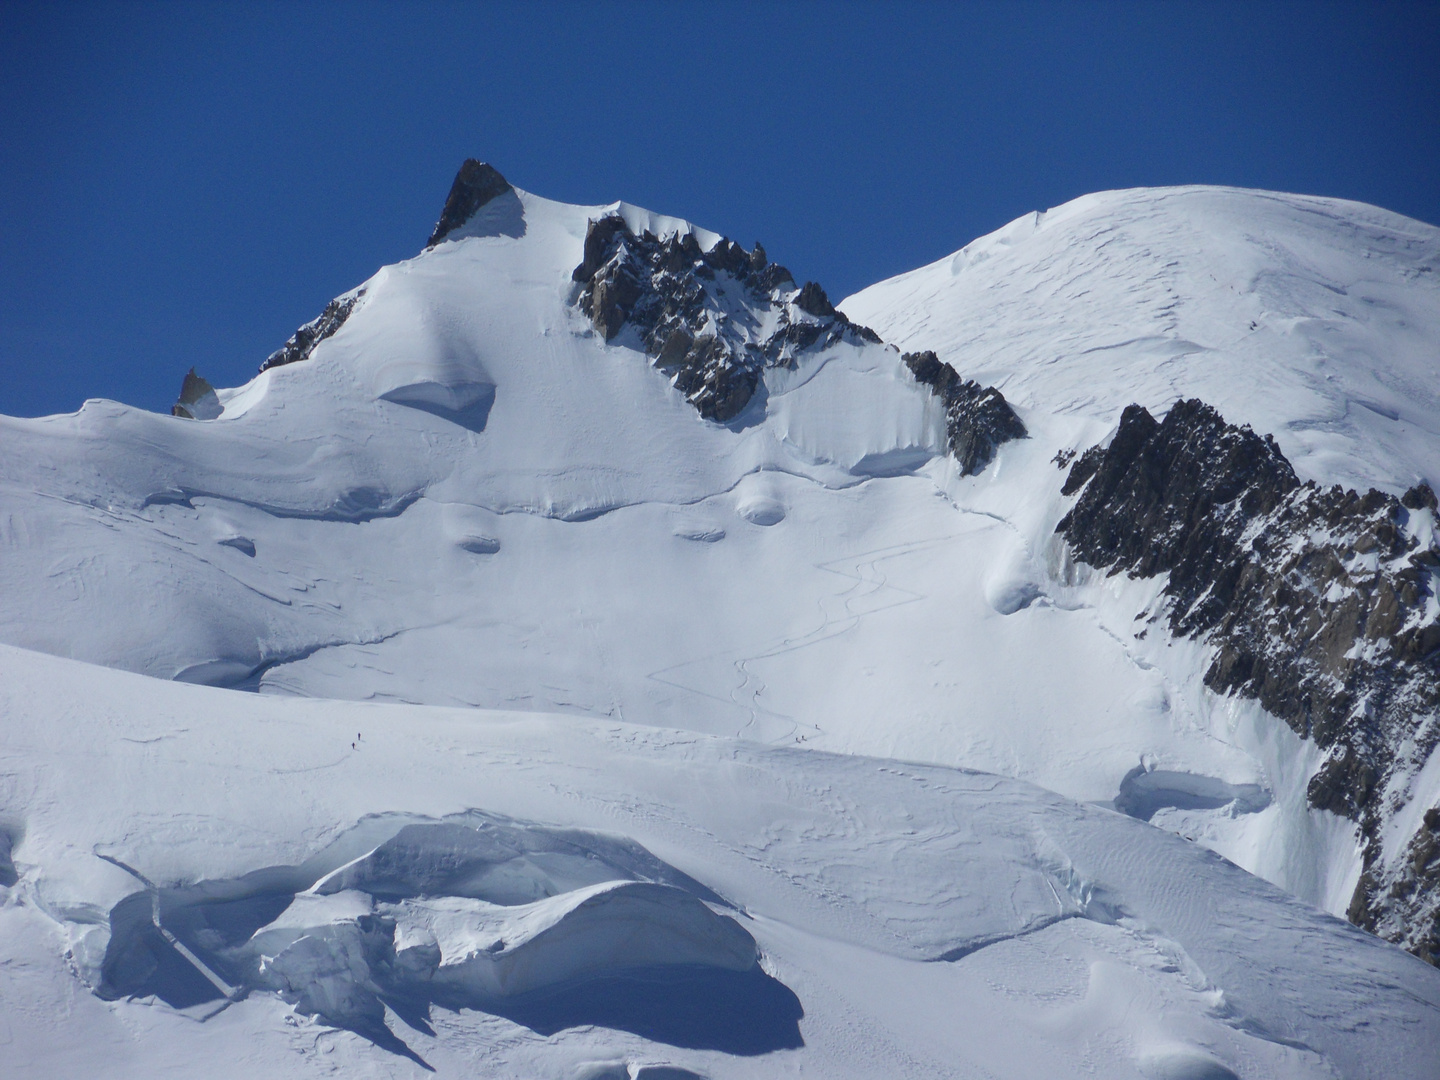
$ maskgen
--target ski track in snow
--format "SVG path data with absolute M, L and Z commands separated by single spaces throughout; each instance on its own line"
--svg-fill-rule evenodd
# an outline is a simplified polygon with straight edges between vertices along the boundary
M 647 675 L 648 679 L 723 702 L 698 686 L 666 677 L 669 673 L 718 660 L 733 666 L 740 682 L 730 693 L 728 700 L 749 717 L 734 734 L 758 736 L 763 741 L 785 741 L 793 737 L 800 726 L 793 717 L 765 709 L 759 700 L 765 685 L 748 669 L 751 662 L 777 657 L 846 633 L 867 616 L 926 599 L 923 594 L 889 586 L 879 568 L 881 562 L 922 551 L 945 543 L 945 537 L 890 546 L 815 565 L 817 570 L 834 574 L 851 584 L 841 592 L 829 594 L 815 600 L 821 623 L 812 629 L 799 635 L 789 635 L 738 657 L 728 652 L 692 659 Z M 768 720 L 790 725 L 789 730 L 760 732 L 755 726 L 763 713 Z M 857 605 L 882 593 L 898 593 L 900 597 L 857 611 Z M 831 614 L 835 601 L 843 606 L 843 615 Z

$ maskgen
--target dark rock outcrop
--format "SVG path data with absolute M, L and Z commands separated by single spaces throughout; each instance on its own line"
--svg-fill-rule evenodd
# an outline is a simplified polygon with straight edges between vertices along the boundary
M 488 164 L 468 158 L 462 165 L 454 180 L 440 217 L 426 245 L 427 249 L 436 245 L 457 228 L 461 227 L 480 209 L 495 198 L 513 189 L 498 171 Z
M 218 418 L 223 411 L 216 392 L 209 382 L 198 375 L 193 366 L 184 378 L 180 395 L 176 403 L 172 406 L 171 415 L 187 419 L 210 420 Z
M 902 360 L 919 382 L 930 387 L 945 403 L 947 423 L 947 440 L 952 453 L 961 467 L 961 475 L 976 475 L 992 460 L 997 447 L 1008 441 L 1027 438 L 1027 430 L 1000 391 L 960 377 L 953 367 L 940 361 L 933 351 L 902 354 Z
M 706 419 L 724 422 L 735 418 L 754 397 L 766 366 L 791 365 L 804 350 L 825 348 L 843 341 L 879 343 L 873 331 L 852 324 L 831 306 L 822 289 L 813 283 L 796 292 L 792 276 L 784 267 L 770 262 L 759 244 L 750 253 L 726 238 L 705 251 L 691 232 L 658 238 L 647 231 L 638 237 L 618 214 L 590 222 L 580 263 L 571 276 L 581 287 L 577 303 L 607 343 L 629 327 L 653 362 Z
M 1364 839 L 1366 868 L 1350 916 L 1432 960 L 1440 950 L 1440 862 L 1425 845 L 1410 868 L 1383 865 L 1379 830 L 1407 800 L 1404 782 L 1440 743 L 1440 619 L 1434 613 L 1440 554 L 1432 540 L 1434 494 L 1423 484 L 1401 498 L 1373 489 L 1364 493 L 1300 481 L 1272 438 L 1226 423 L 1214 409 L 1197 400 L 1179 401 L 1160 423 L 1139 405 L 1127 408 L 1109 445 L 1091 449 L 1074 462 L 1063 491 L 1080 497 L 1057 527 L 1077 561 L 1143 578 L 1166 573 L 1167 618 L 1173 634 L 1210 641 L 1215 651 L 1204 682 L 1215 691 L 1251 697 L 1329 754 L 1308 788 L 1309 803 L 1356 820 Z
M 270 355 L 260 368 L 261 372 L 276 367 L 307 360 L 317 345 L 337 332 L 353 312 L 365 293 L 363 287 L 329 302 L 317 318 L 299 328 L 283 346 Z
M 18 882 L 18 874 L 12 858 L 14 840 L 8 832 L 0 830 L 0 887 L 11 888 Z
M 817 317 L 824 317 L 835 316 L 837 313 L 821 286 L 814 282 L 807 282 L 800 291 L 794 302 L 799 309 Z
M 1428 484 L 1422 482 L 1407 490 L 1401 497 L 1401 504 L 1408 509 L 1415 510 L 1428 509 L 1433 512 L 1437 510 L 1437 495 Z

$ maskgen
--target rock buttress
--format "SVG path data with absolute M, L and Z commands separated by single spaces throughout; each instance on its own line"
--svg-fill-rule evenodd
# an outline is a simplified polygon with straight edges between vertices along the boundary
M 933 351 L 902 354 L 902 360 L 919 382 L 929 387 L 943 401 L 946 411 L 948 445 L 961 468 L 961 475 L 979 474 L 991 460 L 999 446 L 1008 441 L 1029 437 L 1026 428 L 999 390 L 993 387 L 983 387 L 975 381 L 962 379 L 953 367 L 940 361 Z
M 1329 753 L 1307 789 L 1310 804 L 1350 818 L 1360 825 L 1365 867 L 1349 916 L 1434 963 L 1440 952 L 1440 853 L 1417 833 L 1402 856 L 1382 850 L 1380 830 L 1408 800 L 1408 781 L 1440 744 L 1440 619 L 1433 604 L 1440 575 L 1432 490 L 1421 484 L 1400 498 L 1374 489 L 1362 493 L 1300 481 L 1272 438 L 1226 423 L 1214 409 L 1196 399 L 1178 402 L 1160 423 L 1138 404 L 1126 408 L 1111 443 L 1087 451 L 1071 467 L 1063 492 L 1079 498 L 1057 527 L 1078 562 L 1143 578 L 1166 573 L 1167 618 L 1172 634 L 1209 641 L 1215 652 L 1203 680 L 1213 691 L 1250 697 Z

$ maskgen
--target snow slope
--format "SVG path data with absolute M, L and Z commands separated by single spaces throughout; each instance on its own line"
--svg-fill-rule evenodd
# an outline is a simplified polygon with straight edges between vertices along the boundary
M 1440 228 L 1355 202 L 1238 189 L 1185 187 L 1103 192 L 1024 217 L 933 264 L 878 284 L 842 302 L 843 309 L 904 349 L 932 349 L 964 375 L 998 385 L 1012 400 L 1045 417 L 1083 418 L 1095 426 L 1078 450 L 1111 433 L 1123 407 L 1135 402 L 1162 416 L 1179 398 L 1200 398 L 1233 423 L 1273 436 L 1301 478 L 1321 484 L 1398 493 L 1417 483 L 1440 483 Z M 1388 780 L 1381 819 L 1396 813 L 1402 828 L 1384 821 L 1381 863 L 1396 874 L 1427 845 L 1418 818 L 1436 805 L 1437 789 L 1422 752 Z M 1346 910 L 1356 869 L 1353 847 L 1338 833 L 1304 856 L 1329 885 L 1221 844 L 1244 864 L 1339 911 Z M 1177 666 L 1173 651 L 1145 648 L 1132 628 L 1119 633 L 1175 684 L 1194 684 L 1202 672 L 1192 651 Z M 1427 543 L 1436 518 L 1422 509 L 1408 527 Z M 1414 722 L 1416 742 L 1434 725 L 1422 716 Z M 1434 622 L 1434 574 L 1424 617 Z M 1142 619 L 1156 607 L 1136 602 L 1130 609 Z M 1413 747 L 1404 728 L 1393 739 Z
M 644 1067 L 680 1067 L 672 1076 L 1422 1077 L 1440 1054 L 1440 972 L 1206 853 L 1204 849 L 1110 811 L 1071 802 L 1024 783 L 966 770 L 922 767 L 564 715 L 297 701 L 164 682 L 0 647 L 0 713 L 7 719 L 0 761 L 19 882 L 0 892 L 0 971 L 8 1075 L 644 1076 Z M 505 955 L 521 954 L 587 898 L 638 888 L 622 879 L 668 872 L 670 885 L 714 930 L 626 932 L 625 908 L 592 909 L 591 922 L 530 957 L 529 983 L 561 982 L 574 964 L 686 963 L 685 980 L 661 985 L 665 1004 L 643 998 L 643 1020 L 618 1005 L 625 979 L 526 1010 L 484 996 L 384 1009 L 384 1029 L 403 1045 L 307 1017 L 347 982 L 357 955 L 328 951 L 337 935 L 363 933 L 375 909 L 368 893 L 391 897 L 404 874 L 432 898 L 402 902 L 447 955 L 473 970 L 487 955 L 488 933 L 507 932 Z M 124 866 L 158 884 L 208 882 L 210 900 L 273 897 L 285 866 L 298 868 L 253 947 L 309 991 L 295 1013 L 259 986 L 231 1005 L 214 992 L 182 1009 L 152 997 L 107 1003 L 84 989 L 100 979 L 110 942 L 108 913 L 146 890 Z M 526 905 L 526 894 L 445 883 L 435 874 L 474 863 L 514 867 L 503 880 L 560 892 Z M 510 853 L 455 861 L 459 821 L 508 822 Z M 162 921 L 198 951 L 205 939 L 169 891 Z M 556 852 L 556 837 L 598 852 L 583 873 Z M 504 903 L 449 900 L 434 893 L 478 890 Z M 456 821 L 437 842 L 416 821 Z M 289 901 L 289 891 L 319 875 L 322 883 Z
M 1398 493 L 1421 479 L 1440 484 L 1440 350 L 1440 228 L 1356 202 L 1251 190 L 1197 186 L 1101 192 L 1023 217 L 934 263 L 869 287 L 839 304 L 848 315 L 904 349 L 933 349 L 965 376 L 998 386 L 1012 403 L 1113 424 L 1132 401 L 1160 414 L 1181 397 L 1199 397 L 1234 422 L 1274 436 L 1302 478 L 1364 490 L 1371 487 Z

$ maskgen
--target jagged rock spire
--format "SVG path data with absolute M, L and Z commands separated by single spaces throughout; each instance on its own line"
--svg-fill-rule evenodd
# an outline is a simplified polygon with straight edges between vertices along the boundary
M 495 198 L 513 188 L 493 166 L 474 159 L 466 159 L 455 178 L 440 217 L 426 246 L 433 247 L 453 231 L 463 225 L 480 209 Z
M 945 403 L 948 446 L 960 466 L 962 476 L 979 474 L 993 458 L 998 447 L 1006 442 L 1030 437 L 1024 425 L 999 389 L 962 379 L 952 366 L 939 360 L 935 352 L 927 351 L 902 354 L 901 360 L 921 384 L 927 386 Z M 830 306 L 818 286 L 814 286 L 825 306 Z
M 210 383 L 196 372 L 193 366 L 184 378 L 179 398 L 170 411 L 173 416 L 187 419 L 210 420 L 217 418 L 223 411 L 216 392 Z

